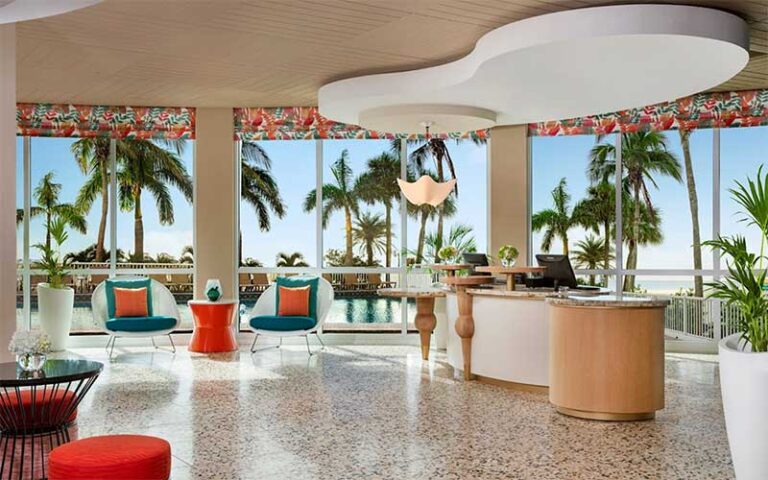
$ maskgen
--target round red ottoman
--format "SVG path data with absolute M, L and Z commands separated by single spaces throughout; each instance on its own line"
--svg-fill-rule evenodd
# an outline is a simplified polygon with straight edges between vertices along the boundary
M 0 393 L 0 404 L 14 410 L 19 407 L 19 400 L 23 412 L 19 412 L 15 418 L 20 421 L 24 418 L 26 425 L 38 428 L 44 428 L 56 426 L 64 422 L 62 418 L 71 407 L 75 397 L 74 391 L 59 388 L 55 393 L 51 390 L 45 391 L 37 388 L 34 397 L 34 413 L 33 409 L 33 397 L 31 389 L 20 390 L 20 396 L 14 392 Z M 75 421 L 77 414 L 77 409 L 73 409 L 65 422 L 69 423 Z
M 156 437 L 137 435 L 110 435 L 86 438 L 59 446 L 50 453 L 48 475 L 49 480 L 108 480 L 119 479 L 146 480 L 166 480 L 170 477 L 171 463 L 171 450 L 169 442 Z

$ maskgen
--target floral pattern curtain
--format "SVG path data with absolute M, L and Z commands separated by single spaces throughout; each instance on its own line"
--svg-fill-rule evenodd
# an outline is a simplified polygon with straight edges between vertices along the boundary
M 195 109 L 180 107 L 130 107 L 69 105 L 55 104 L 23 104 L 17 104 L 17 136 L 72 137 L 102 137 L 148 139 L 195 139 Z
M 358 126 L 341 123 L 330 120 L 320 115 L 317 107 L 279 107 L 275 108 L 234 108 L 235 139 L 248 141 L 267 140 L 345 139 L 393 139 L 397 138 L 416 139 L 424 139 L 424 134 L 415 134 L 405 135 L 375 132 Z M 447 139 L 487 138 L 488 130 L 481 130 L 472 132 L 436 135 L 432 137 Z
M 533 136 L 544 136 L 623 133 L 644 130 L 653 130 L 657 131 L 683 128 L 689 130 L 700 128 L 715 128 L 746 127 L 768 125 L 768 89 L 731 92 L 702 93 L 668 102 L 610 113 L 571 119 L 536 123 L 529 124 L 529 134 Z

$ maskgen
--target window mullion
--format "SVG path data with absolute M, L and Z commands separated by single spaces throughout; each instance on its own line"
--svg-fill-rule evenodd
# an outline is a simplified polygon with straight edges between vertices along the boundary
M 27 328 L 31 328 L 31 291 L 30 268 L 30 231 L 31 209 L 31 137 L 27 136 L 23 138 L 23 207 L 24 211 L 23 224 L 23 265 L 22 278 L 23 300 L 23 320 L 27 323 Z

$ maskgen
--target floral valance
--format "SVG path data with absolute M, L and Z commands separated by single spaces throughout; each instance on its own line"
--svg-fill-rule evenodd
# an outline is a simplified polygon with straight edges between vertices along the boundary
M 319 114 L 317 107 L 279 107 L 275 108 L 234 108 L 235 139 L 252 141 L 263 140 L 300 140 L 323 139 L 394 139 L 398 138 L 415 139 L 424 138 L 424 134 L 414 134 L 406 135 L 375 132 L 358 126 L 336 122 L 328 119 Z M 487 138 L 488 130 L 481 130 L 472 132 L 437 135 L 432 136 L 439 138 L 465 139 L 474 138 L 478 139 Z
M 698 128 L 715 128 L 746 127 L 768 125 L 768 89 L 731 92 L 702 93 L 668 102 L 610 113 L 565 120 L 543 122 L 529 124 L 529 133 L 533 136 L 543 136 L 622 133 L 644 130 L 653 130 L 657 131 L 684 128 L 690 130 Z
M 16 122 L 18 136 L 69 137 L 99 137 L 153 139 L 195 139 L 195 112 L 194 108 L 176 107 L 131 107 L 67 105 L 59 104 L 23 104 L 17 104 Z

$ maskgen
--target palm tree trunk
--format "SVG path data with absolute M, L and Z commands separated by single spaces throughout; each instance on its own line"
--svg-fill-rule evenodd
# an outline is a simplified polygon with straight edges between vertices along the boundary
M 693 168 L 689 142 L 690 131 L 679 129 L 681 144 L 683 152 L 689 203 L 692 225 L 693 249 L 693 259 L 694 269 L 699 270 L 702 268 L 702 259 L 700 231 L 698 212 L 698 202 Z M 699 298 L 703 297 L 703 280 L 701 276 L 694 276 L 694 296 Z
M 604 270 L 610 270 L 610 243 L 609 239 L 610 231 L 610 221 L 605 219 L 604 224 L 604 239 L 603 262 L 603 266 Z M 604 273 L 603 278 L 604 287 L 608 287 L 608 275 Z
M 49 250 L 51 246 L 51 235 L 50 231 L 52 222 L 52 213 L 50 209 L 46 209 L 46 238 L 45 242 L 46 248 L 47 249 Z
M 563 253 L 567 258 L 569 254 L 569 250 L 568 239 L 567 234 L 562 237 L 563 247 Z
M 391 205 L 386 202 L 385 207 L 386 240 L 385 253 L 385 267 L 389 268 L 391 265 L 392 243 L 392 232 Z M 385 276 L 386 283 L 390 281 L 390 275 L 388 272 Z
M 386 244 L 385 251 L 385 267 L 391 267 L 392 243 L 392 230 L 391 205 L 387 204 L 385 206 Z
M 367 266 L 373 266 L 374 262 L 374 258 L 373 245 L 372 241 L 370 242 L 366 242 Z
M 345 265 L 350 266 L 354 264 L 353 250 L 352 231 L 352 218 L 350 209 L 347 207 L 345 207 L 345 224 L 346 242 L 346 246 Z
M 95 262 L 103 262 L 105 259 L 105 250 L 104 246 L 105 242 L 106 224 L 109 211 L 109 181 L 106 161 L 100 159 L 101 189 L 101 195 L 102 199 L 101 210 L 101 214 L 97 238 L 95 257 Z
M 443 245 L 444 216 L 444 209 L 442 204 L 437 207 L 438 211 L 438 216 L 436 238 L 436 249 L 439 250 Z M 436 157 L 437 169 L 437 176 L 440 183 L 444 183 L 443 159 L 444 161 L 442 154 L 438 157 Z M 439 256 L 435 255 L 435 260 L 436 264 L 440 262 Z M 442 152 L 442 148 L 438 151 Z
M 631 270 L 636 269 L 637 265 L 637 244 L 634 240 L 630 240 L 628 244 L 628 252 L 626 264 L 626 269 Z M 623 291 L 630 292 L 634 291 L 636 285 L 635 282 L 635 275 L 627 275 L 624 279 Z
M 134 190 L 134 194 L 135 198 L 134 203 L 134 261 L 139 262 L 144 262 L 144 241 L 143 218 L 141 206 L 141 188 L 137 186 Z
M 419 233 L 417 245 L 416 264 L 421 264 L 423 257 L 423 252 L 425 241 L 425 234 L 428 217 L 428 212 L 424 211 L 421 216 Z

